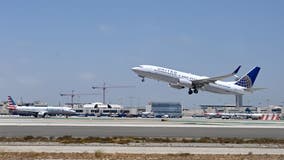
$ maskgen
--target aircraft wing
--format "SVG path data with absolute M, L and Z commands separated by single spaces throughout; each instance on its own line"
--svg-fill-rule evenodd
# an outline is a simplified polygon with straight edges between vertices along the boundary
M 239 67 L 238 65 L 238 68 L 233 72 L 232 73 L 221 76 L 207 78 L 196 80 L 192 80 L 192 84 L 196 86 L 197 87 L 202 87 L 207 84 L 212 83 L 213 83 L 218 80 L 221 80 L 226 78 L 231 77 L 237 74 L 240 68 L 241 68 L 241 64 Z

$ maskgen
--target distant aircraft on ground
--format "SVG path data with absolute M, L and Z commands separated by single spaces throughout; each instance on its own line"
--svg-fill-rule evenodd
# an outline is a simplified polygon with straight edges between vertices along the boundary
M 260 119 L 263 115 L 264 114 L 258 113 L 239 113 L 241 112 L 233 113 L 222 113 L 216 112 L 218 113 L 211 112 L 213 113 L 206 113 L 208 112 L 204 113 L 204 116 L 208 118 L 219 118 L 228 119 L 235 118 L 239 118 L 250 119 L 248 118 L 255 119 Z
M 31 115 L 35 117 L 43 117 L 43 118 L 47 115 L 64 115 L 67 117 L 71 115 L 74 115 L 76 112 L 72 109 L 68 107 L 55 107 L 49 106 L 45 107 L 27 106 L 18 106 L 12 98 L 11 96 L 8 96 L 8 105 L 7 109 L 9 109 L 9 111 L 13 112 L 20 115 Z
M 182 72 L 170 69 L 157 66 L 149 65 L 141 65 L 132 69 L 138 76 L 142 78 L 143 83 L 145 78 L 148 78 L 169 83 L 170 86 L 177 89 L 189 88 L 188 93 L 190 95 L 193 93 L 197 94 L 199 90 L 222 94 L 236 95 L 236 97 L 241 96 L 247 93 L 253 93 L 251 92 L 261 89 L 259 88 L 253 88 L 254 83 L 258 74 L 260 70 L 260 67 L 256 67 L 236 81 L 228 82 L 220 81 L 229 77 L 234 76 L 237 74 L 241 66 L 239 66 L 234 72 L 222 76 L 212 77 L 199 76 L 189 73 Z

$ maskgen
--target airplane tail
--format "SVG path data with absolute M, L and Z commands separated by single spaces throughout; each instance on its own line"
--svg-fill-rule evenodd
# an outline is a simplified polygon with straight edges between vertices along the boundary
M 8 96 L 8 105 L 7 109 L 12 110 L 16 110 L 16 107 L 17 105 L 11 96 Z
M 254 68 L 250 71 L 250 72 L 245 75 L 235 83 L 237 85 L 248 88 L 252 88 L 259 72 L 260 71 L 260 67 L 256 67 Z

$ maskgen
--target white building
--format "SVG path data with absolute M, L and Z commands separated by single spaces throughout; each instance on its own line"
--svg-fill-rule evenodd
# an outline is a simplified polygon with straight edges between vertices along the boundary
M 121 111 L 123 108 L 123 106 L 116 104 L 105 104 L 97 102 L 95 103 L 91 103 L 75 106 L 73 108 L 76 112 L 77 114 L 87 116 L 109 116 L 121 113 Z

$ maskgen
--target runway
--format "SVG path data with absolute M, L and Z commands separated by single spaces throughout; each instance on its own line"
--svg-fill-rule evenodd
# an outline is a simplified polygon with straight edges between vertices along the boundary
M 78 118 L 70 119 L 44 119 L 22 118 L 0 118 L 0 136 L 11 137 L 34 136 L 46 136 L 48 137 L 53 136 L 55 137 L 69 135 L 76 137 L 86 137 L 90 136 L 97 137 L 122 136 L 155 137 L 190 137 L 194 138 L 207 137 L 226 137 L 233 138 L 231 137 L 248 138 L 284 138 L 284 122 L 282 121 L 269 122 L 261 121 L 242 121 L 208 120 L 180 119 L 163 122 L 159 119 L 104 119 L 90 118 L 76 119 Z
M 187 127 L 189 128 L 173 127 L 168 128 L 166 127 L 132 127 L 116 126 L 118 127 L 110 126 L 94 126 L 90 127 L 82 126 L 46 126 L 0 126 L 0 136 L 9 137 L 32 136 L 53 136 L 55 137 L 69 135 L 76 137 L 86 137 L 90 136 L 97 137 L 123 136 L 154 137 L 190 137 L 194 138 L 207 137 L 229 137 L 252 138 L 284 138 L 284 129 L 280 129 L 250 128 L 216 128 L 212 127 L 208 128 L 204 127 L 201 128 L 197 127 Z
M 95 153 L 99 151 L 105 153 L 117 153 L 140 154 L 201 154 L 210 155 L 214 154 L 215 155 L 219 154 L 228 155 L 226 154 L 235 155 L 239 155 L 243 154 L 245 155 L 249 154 L 266 155 L 284 155 L 284 149 L 277 146 L 278 147 L 265 147 L 258 145 L 250 145 L 252 146 L 240 145 L 235 146 L 233 145 L 225 145 L 221 146 L 217 144 L 196 144 L 193 146 L 189 145 L 177 144 L 166 144 L 162 145 L 152 144 L 133 144 L 121 145 L 99 144 L 70 145 L 66 144 L 62 145 L 55 143 L 44 143 L 40 144 L 30 143 L 0 143 L 0 151 L 5 152 L 16 152 L 51 153 Z

